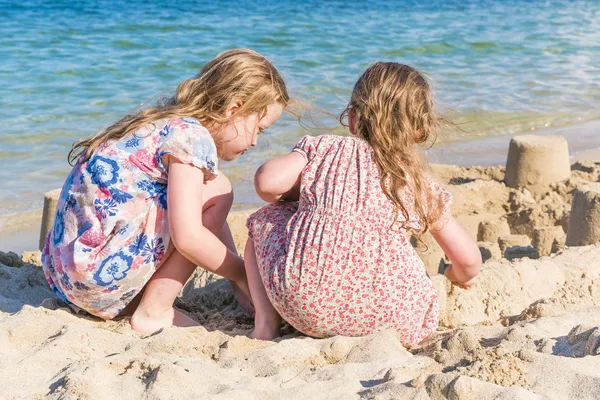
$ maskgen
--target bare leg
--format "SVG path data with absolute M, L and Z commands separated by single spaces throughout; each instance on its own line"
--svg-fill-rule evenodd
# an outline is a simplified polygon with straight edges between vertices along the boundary
M 248 239 L 245 250 L 245 266 L 252 299 L 256 310 L 255 319 L 255 327 L 249 337 L 264 340 L 271 340 L 280 336 L 280 332 L 281 318 L 269 299 L 259 272 L 256 257 L 254 245 L 252 241 Z
M 164 327 L 174 326 L 195 326 L 199 325 L 197 322 L 175 310 L 173 307 L 173 302 L 181 289 L 189 277 L 194 272 L 196 266 L 188 260 L 175 249 L 170 256 L 154 274 L 146 286 L 146 288 L 139 304 L 132 316 L 130 322 L 133 330 L 145 333 L 152 333 Z
M 249 288 L 247 288 L 247 282 L 245 283 L 245 287 L 244 289 L 234 281 L 230 280 L 230 283 L 234 292 L 237 301 L 250 315 L 254 316 L 254 308 L 251 301 L 250 297 L 245 293 L 249 293 Z M 231 231 L 227 222 L 226 221 L 219 235 L 217 235 L 222 242 L 233 252 L 237 255 L 238 253 L 235 247 L 235 243 L 233 239 Z
M 129 303 L 115 318 L 123 317 L 127 316 L 131 316 L 137 308 L 140 302 L 142 297 L 145 290 L 145 285 L 144 287 Z
M 234 254 L 238 255 L 238 254 L 229 225 L 228 224 L 226 220 L 221 230 L 217 236 Z
M 173 251 L 158 270 L 153 275 L 146 286 L 139 305 L 131 317 L 130 323 L 133 329 L 140 332 L 151 333 L 161 328 L 173 325 L 180 326 L 187 326 L 200 325 L 195 321 L 173 309 L 173 304 L 176 297 L 195 269 L 195 264 L 186 259 L 180 252 L 173 248 Z M 220 175 L 217 179 L 208 183 L 203 194 L 207 197 L 203 207 L 203 214 L 202 221 L 204 226 L 219 237 L 222 231 L 233 200 L 233 194 L 228 180 L 224 175 Z M 244 271 L 233 271 L 235 275 L 244 277 L 238 278 L 236 282 L 241 289 L 248 290 Z

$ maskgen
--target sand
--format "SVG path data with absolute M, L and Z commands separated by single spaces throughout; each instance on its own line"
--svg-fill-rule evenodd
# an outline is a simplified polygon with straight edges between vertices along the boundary
M 468 292 L 450 284 L 442 275 L 431 275 L 440 296 L 441 316 L 439 331 L 415 348 L 404 349 L 393 331 L 386 331 L 361 338 L 335 337 L 327 339 L 309 339 L 286 325 L 283 338 L 273 342 L 250 340 L 245 335 L 251 330 L 252 320 L 236 303 L 227 282 L 198 269 L 183 290 L 177 306 L 202 323 L 203 327 L 166 329 L 148 336 L 131 331 L 127 319 L 105 322 L 73 313 L 50 293 L 39 265 L 38 251 L 19 255 L 0 252 L 0 399 L 113 399 L 117 398 L 304 399 L 595 399 L 600 392 L 600 244 L 565 248 L 564 241 L 573 190 L 579 186 L 600 180 L 600 162 L 582 161 L 572 165 L 572 177 L 538 193 L 504 186 L 504 167 L 478 167 L 434 166 L 435 173 L 454 195 L 453 212 L 473 237 L 485 238 L 479 246 L 489 252 L 477 286 Z M 229 219 L 238 248 L 245 242 L 244 222 L 251 210 L 233 212 Z M 443 254 L 433 251 L 428 263 L 444 263 Z M 543 242 L 543 253 L 531 244 Z M 501 253 L 498 241 L 502 238 L 505 252 Z M 540 228 L 547 236 L 540 240 Z

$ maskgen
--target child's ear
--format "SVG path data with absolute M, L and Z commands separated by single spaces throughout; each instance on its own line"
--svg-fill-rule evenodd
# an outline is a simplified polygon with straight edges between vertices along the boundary
M 356 122 L 356 114 L 354 109 L 350 108 L 348 112 L 348 125 L 351 135 L 356 136 L 357 136 Z
M 424 140 L 422 140 L 424 135 L 423 134 L 423 128 L 421 128 L 417 130 L 415 138 L 415 142 L 420 143 L 420 142 Z
M 226 117 L 229 118 L 233 115 L 241 108 L 242 104 L 242 102 L 237 98 L 233 98 L 227 107 L 225 113 Z

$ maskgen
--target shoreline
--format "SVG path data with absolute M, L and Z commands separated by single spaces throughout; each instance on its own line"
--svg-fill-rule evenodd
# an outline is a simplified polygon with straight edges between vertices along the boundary
M 450 164 L 463 167 L 470 166 L 482 166 L 505 165 L 511 137 L 528 134 L 543 135 L 559 135 L 565 137 L 568 143 L 571 162 L 586 160 L 600 160 L 600 120 L 591 120 L 580 124 L 523 132 L 512 135 L 503 135 L 474 138 L 435 146 L 426 152 L 429 162 L 433 164 Z
M 521 133 L 513 135 L 504 135 L 474 138 L 450 143 L 440 144 L 425 152 L 430 164 L 440 164 L 455 165 L 460 167 L 505 165 L 510 141 L 512 137 L 529 133 L 543 135 L 562 135 L 568 142 L 571 162 L 587 160 L 600 162 L 600 120 L 592 120 L 580 124 Z M 10 223 L 6 228 L 0 225 L 0 251 L 12 251 L 19 254 L 25 251 L 37 250 L 41 223 L 42 209 L 11 215 L 6 220 Z M 244 212 L 260 207 L 264 203 L 234 203 L 231 213 Z M 10 224 L 13 220 L 18 222 Z M 44 197 L 42 192 L 39 197 Z

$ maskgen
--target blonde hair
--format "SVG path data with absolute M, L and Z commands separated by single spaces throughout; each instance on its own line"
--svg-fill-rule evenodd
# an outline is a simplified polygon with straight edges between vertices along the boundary
M 261 54 L 249 49 L 233 49 L 222 53 L 205 65 L 198 75 L 191 79 L 182 81 L 178 86 L 174 96 L 153 107 L 144 109 L 135 114 L 127 115 L 95 136 L 74 143 L 68 157 L 69 163 L 82 163 L 88 160 L 96 148 L 109 141 L 120 139 L 143 126 L 159 119 L 179 117 L 193 117 L 204 125 L 223 124 L 238 116 L 246 116 L 257 112 L 261 120 L 267 113 L 268 105 L 278 103 L 286 107 L 290 100 L 285 83 L 276 68 Z M 229 119 L 225 115 L 225 111 L 233 99 L 238 99 L 242 105 Z
M 385 194 L 394 204 L 394 222 L 398 220 L 399 212 L 404 216 L 403 228 L 409 219 L 409 214 L 401 193 L 402 189 L 408 186 L 414 194 L 414 203 L 419 225 L 423 228 L 420 233 L 426 233 L 439 218 L 442 212 L 441 202 L 437 200 L 424 174 L 425 165 L 418 152 L 416 145 L 425 143 L 430 140 L 435 141 L 440 123 L 434 112 L 431 90 L 425 78 L 416 70 L 409 66 L 391 62 L 378 62 L 367 69 L 356 82 L 348 105 L 339 117 L 341 122 L 350 112 L 355 123 L 356 134 L 366 140 L 373 149 L 375 159 L 381 172 L 381 186 Z

